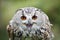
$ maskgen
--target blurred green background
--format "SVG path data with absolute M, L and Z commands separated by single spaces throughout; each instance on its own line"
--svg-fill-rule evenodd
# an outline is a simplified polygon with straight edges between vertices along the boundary
M 8 23 L 15 13 L 16 10 L 20 8 L 26 7 L 30 7 L 30 6 L 39 8 L 43 10 L 49 17 L 50 21 L 53 25 L 52 29 L 55 36 L 54 40 L 60 40 L 60 0 L 0 0 L 0 40 L 8 40 L 8 35 L 6 29 L 6 25 L 7 27 Z

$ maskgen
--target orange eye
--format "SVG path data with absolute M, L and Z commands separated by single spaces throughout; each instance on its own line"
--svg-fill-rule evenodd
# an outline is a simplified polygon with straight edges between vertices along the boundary
M 36 18 L 38 17 L 34 15 L 32 18 L 34 20 L 38 19 Z
M 26 16 L 21 16 L 22 21 L 23 20 L 26 20 Z

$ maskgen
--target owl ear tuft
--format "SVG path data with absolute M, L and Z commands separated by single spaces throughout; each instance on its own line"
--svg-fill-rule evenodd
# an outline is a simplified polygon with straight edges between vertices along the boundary
M 22 11 L 22 9 L 17 9 L 15 13 L 19 12 L 17 11 Z

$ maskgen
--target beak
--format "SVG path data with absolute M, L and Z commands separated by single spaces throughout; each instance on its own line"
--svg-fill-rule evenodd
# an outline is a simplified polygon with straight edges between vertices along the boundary
M 26 24 L 26 27 L 32 27 L 33 24 L 28 24 L 30 23 Z
M 33 23 L 32 24 L 29 20 L 28 23 L 24 23 L 25 26 L 26 24 L 26 27 L 32 27 Z

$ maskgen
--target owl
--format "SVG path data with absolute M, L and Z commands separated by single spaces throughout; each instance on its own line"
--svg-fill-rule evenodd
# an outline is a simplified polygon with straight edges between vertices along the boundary
M 24 7 L 26 8 L 21 8 L 16 11 L 15 14 L 9 22 L 8 27 L 7 25 L 7 30 L 9 38 L 9 40 L 29 40 L 27 39 L 34 40 L 52 40 L 54 36 L 51 30 L 51 28 L 52 24 L 51 24 L 47 15 L 40 9 L 33 7 Z

